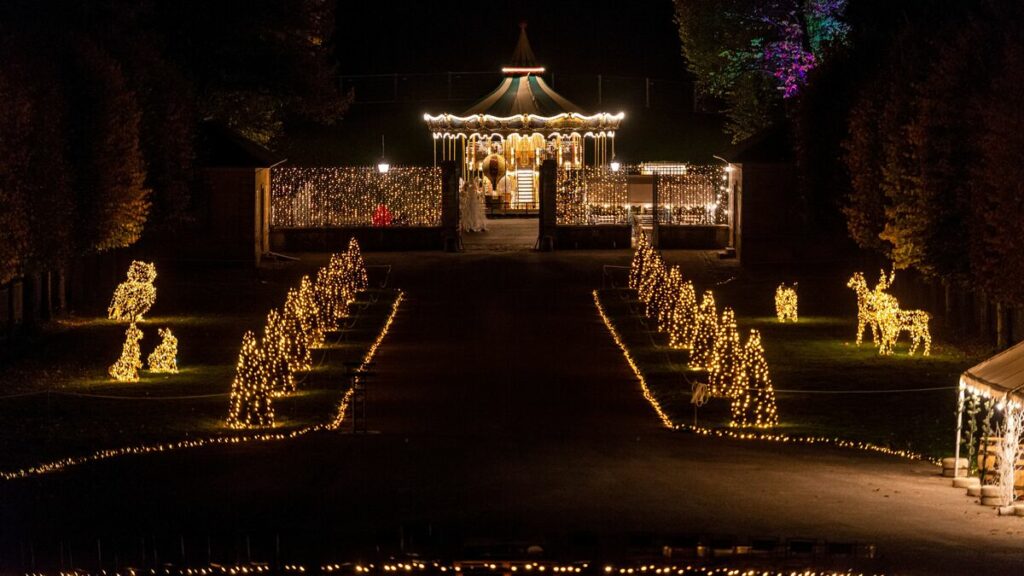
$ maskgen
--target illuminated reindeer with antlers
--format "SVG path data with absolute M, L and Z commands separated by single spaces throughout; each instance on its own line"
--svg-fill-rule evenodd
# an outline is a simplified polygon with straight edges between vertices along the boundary
M 862 273 L 857 272 L 849 280 L 847 286 L 855 290 L 858 302 L 858 326 L 856 344 L 860 346 L 865 325 L 871 328 L 872 342 L 878 346 L 880 355 L 890 355 L 901 332 L 907 331 L 911 339 L 911 347 L 908 353 L 912 356 L 921 344 L 924 344 L 923 354 L 927 356 L 930 352 L 931 340 L 928 324 L 931 315 L 921 310 L 901 310 L 897 298 L 885 292 L 895 280 L 895 269 L 887 278 L 883 270 L 877 285 L 873 290 L 868 290 L 866 281 Z
M 846 285 L 855 291 L 857 297 L 858 313 L 858 325 L 856 339 L 857 347 L 862 343 L 865 326 L 870 327 L 872 343 L 877 344 L 881 336 L 877 315 L 878 310 L 892 306 L 899 307 L 896 298 L 884 292 L 891 286 L 895 276 L 895 270 L 893 270 L 888 277 L 881 271 L 879 282 L 873 290 L 869 290 L 863 273 L 855 272 Z

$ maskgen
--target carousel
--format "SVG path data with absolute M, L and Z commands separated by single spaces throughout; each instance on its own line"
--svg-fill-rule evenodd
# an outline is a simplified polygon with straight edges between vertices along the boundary
M 434 160 L 452 160 L 460 163 L 465 181 L 473 180 L 484 184 L 488 206 L 500 205 L 511 210 L 534 210 L 538 201 L 538 175 L 541 161 L 554 158 L 562 171 L 578 171 L 589 165 L 605 165 L 614 155 L 614 135 L 625 114 L 598 113 L 590 115 L 552 89 L 541 76 L 546 70 L 537 64 L 526 34 L 525 24 L 521 24 L 519 38 L 510 66 L 502 68 L 504 78 L 498 87 L 462 114 L 423 115 L 432 134 L 434 145 Z

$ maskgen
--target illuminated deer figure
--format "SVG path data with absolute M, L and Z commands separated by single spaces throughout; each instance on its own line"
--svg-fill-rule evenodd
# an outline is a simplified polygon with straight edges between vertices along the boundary
M 883 355 L 889 355 L 893 353 L 893 348 L 903 330 L 908 332 L 911 342 L 911 346 L 908 352 L 909 355 L 914 355 L 920 345 L 924 343 L 923 356 L 930 355 L 931 338 L 929 327 L 930 314 L 922 310 L 902 310 L 897 307 L 880 310 L 877 319 L 880 330 L 879 353 Z
M 873 290 L 869 290 L 863 273 L 855 272 L 846 285 L 855 291 L 857 297 L 858 311 L 858 325 L 856 337 L 856 345 L 860 345 L 863 339 L 863 333 L 866 326 L 870 328 L 873 343 L 878 344 L 881 337 L 878 321 L 878 311 L 894 307 L 898 310 L 898 303 L 893 296 L 884 292 L 894 282 L 894 270 L 887 279 L 883 270 L 879 282 Z

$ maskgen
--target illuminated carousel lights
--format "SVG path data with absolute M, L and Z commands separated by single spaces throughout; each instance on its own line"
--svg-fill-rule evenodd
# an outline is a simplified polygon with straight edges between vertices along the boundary
M 103 450 L 84 456 L 70 457 L 9 472 L 0 472 L 0 479 L 9 480 L 50 473 L 86 463 L 96 462 L 120 456 L 149 454 L 214 445 L 233 445 L 261 441 L 276 441 L 292 439 L 314 432 L 325 430 L 337 430 L 343 423 L 353 392 L 350 387 L 339 403 L 335 417 L 329 422 L 314 425 L 290 431 L 256 433 L 242 436 L 222 436 L 165 443 Z M 391 326 L 401 303 L 404 299 L 404 293 L 399 291 L 383 327 L 374 342 L 363 356 L 361 370 L 369 365 Z

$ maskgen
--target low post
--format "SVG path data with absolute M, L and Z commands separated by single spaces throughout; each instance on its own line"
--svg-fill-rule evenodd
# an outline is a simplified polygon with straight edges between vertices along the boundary
M 555 160 L 547 159 L 542 162 L 540 169 L 540 176 L 539 180 L 540 190 L 539 224 L 537 248 L 542 251 L 552 251 L 555 247 L 556 228 L 557 224 L 556 209 L 557 166 Z
M 659 238 L 660 220 L 659 180 L 659 175 L 656 171 L 652 176 L 652 226 L 651 243 L 653 247 L 660 248 Z
M 459 171 L 455 161 L 442 161 L 441 166 L 442 190 L 441 195 L 441 220 L 443 249 L 448 252 L 456 252 L 461 251 L 462 247 L 459 223 L 460 219 L 459 194 Z

